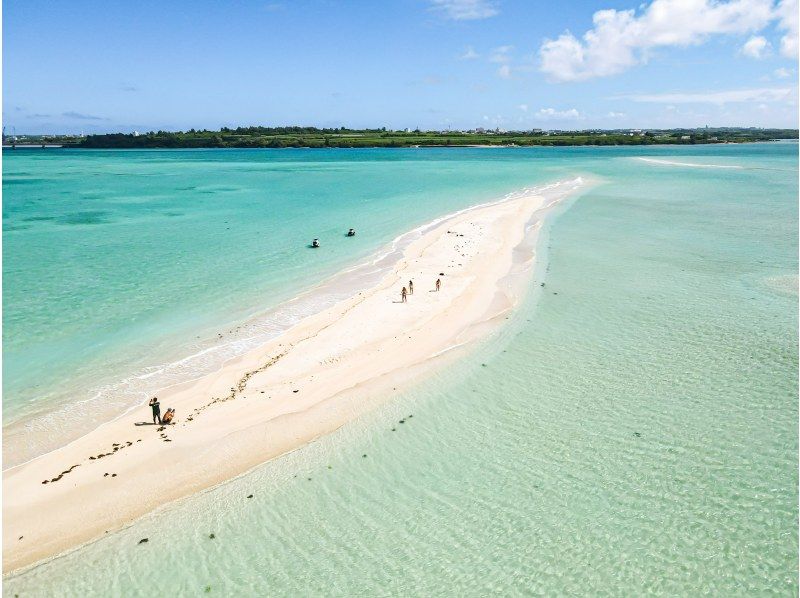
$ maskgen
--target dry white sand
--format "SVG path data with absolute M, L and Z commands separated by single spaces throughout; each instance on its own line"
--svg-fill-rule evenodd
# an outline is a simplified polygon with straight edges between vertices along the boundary
M 446 220 L 411 244 L 389 274 L 375 288 L 355 289 L 352 297 L 323 312 L 307 318 L 276 339 L 231 362 L 213 374 L 159 393 L 162 412 L 173 406 L 178 413 L 176 424 L 164 428 L 136 423 L 152 421 L 149 407 L 143 404 L 141 410 L 108 423 L 64 447 L 3 472 L 3 569 L 5 573 L 57 554 L 115 530 L 163 504 L 225 481 L 333 430 L 389 397 L 393 388 L 408 382 L 450 348 L 474 341 L 519 300 L 520 289 L 512 284 L 510 275 L 516 270 L 515 248 L 534 241 L 546 211 L 586 183 L 579 178 L 497 203 L 469 209 Z M 406 303 L 400 303 L 400 289 L 412 279 L 415 286 Z M 441 278 L 441 291 L 434 292 L 436 278 Z

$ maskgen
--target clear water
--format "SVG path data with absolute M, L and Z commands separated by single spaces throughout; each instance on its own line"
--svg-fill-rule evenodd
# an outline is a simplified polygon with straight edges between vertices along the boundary
M 286 253 L 301 265 L 283 280 L 277 271 L 261 279 L 271 298 L 287 297 L 313 279 L 374 251 L 404 227 L 524 185 L 589 173 L 605 180 L 550 223 L 533 292 L 508 324 L 468 356 L 339 432 L 209 492 L 171 505 L 100 541 L 4 581 L 5 592 L 26 595 L 488 595 L 640 595 L 796 595 L 798 591 L 797 145 L 789 143 L 691 148 L 596 148 L 265 153 L 210 152 L 210 157 L 164 152 L 134 156 L 129 167 L 151 168 L 146 161 L 176 160 L 173 170 L 194 160 L 302 162 L 312 171 L 323 163 L 363 176 L 374 167 L 385 176 L 368 230 L 379 232 L 356 250 L 332 251 L 311 268 L 307 253 Z M 36 220 L 30 229 L 5 232 L 6 348 L 14 325 L 23 356 L 27 328 L 9 298 L 11 237 L 46 226 L 81 240 L 80 229 L 96 236 L 108 223 L 72 225 Z M 361 208 L 344 205 L 343 224 L 331 223 L 340 207 L 307 211 L 316 230 L 296 234 L 297 243 L 348 227 Z M 210 307 L 185 329 L 236 318 L 223 293 L 203 286 L 196 289 Z M 218 235 L 230 254 L 195 243 L 206 260 L 230 261 L 217 275 L 229 276 L 239 255 L 225 235 Z M 41 158 L 60 173 L 69 169 L 58 160 L 116 160 L 125 169 L 126 153 Z M 319 182 L 306 172 L 295 184 L 313 197 Z M 736 166 L 741 168 L 696 167 L 641 161 L 638 157 L 695 164 Z M 228 165 L 216 184 L 234 186 L 236 166 Z M 5 159 L 5 176 L 36 157 Z M 17 258 L 35 264 L 27 246 L 18 241 Z M 4 402 L 19 401 L 21 413 L 27 399 L 6 389 Z M 6 228 L 19 224 L 6 197 Z M 180 338 L 179 324 L 171 323 L 163 338 Z M 130 336 L 143 336 L 138 322 L 127 322 Z M 291 205 L 282 214 L 297 226 Z M 166 277 L 159 280 L 174 290 L 180 284 Z M 230 205 L 222 199 L 198 211 Z M 132 229 L 153 226 L 144 216 Z M 278 220 L 272 231 L 290 237 Z M 211 276 L 213 264 L 192 276 Z M 415 204 L 396 195 L 418 196 Z
M 381 255 L 398 235 L 449 212 L 539 182 L 544 176 L 534 161 L 500 153 L 393 150 L 261 151 L 20 151 L 5 151 L 3 168 L 4 312 L 4 448 L 7 464 L 27 460 L 143 401 L 158 388 L 214 370 L 225 360 L 254 346 L 353 289 L 353 279 L 286 306 L 285 302 L 343 268 Z M 307 246 L 313 237 L 320 237 L 323 248 L 311 251 Z M 349 226 L 358 229 L 356 238 L 343 237 Z

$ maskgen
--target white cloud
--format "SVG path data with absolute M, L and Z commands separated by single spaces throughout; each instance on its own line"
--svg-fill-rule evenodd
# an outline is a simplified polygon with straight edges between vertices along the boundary
M 461 60 L 473 60 L 478 58 L 481 56 L 477 53 L 476 53 L 472 46 L 468 46 L 465 51 L 460 57 Z
M 514 47 L 507 45 L 498 47 L 492 50 L 489 59 L 490 62 L 499 63 L 506 63 L 510 61 L 510 52 Z
M 567 31 L 554 40 L 546 40 L 540 47 L 540 69 L 555 81 L 576 81 L 618 74 L 636 65 L 646 62 L 650 51 L 658 47 L 698 45 L 714 34 L 746 33 L 760 30 L 776 17 L 770 0 L 731 0 L 727 2 L 712 0 L 654 0 L 639 11 L 631 10 L 618 11 L 613 9 L 596 11 L 593 16 L 593 27 L 579 39 Z M 797 14 L 783 18 L 781 26 L 791 31 L 791 20 Z M 787 3 L 796 5 L 797 0 L 782 0 Z
M 626 114 L 622 112 L 621 112 L 609 111 L 606 116 L 609 118 L 622 118 L 626 116 Z
M 781 39 L 781 53 L 784 57 L 795 60 L 798 58 L 798 0 L 780 0 L 776 8 L 775 13 L 779 20 L 778 28 L 787 32 Z
M 777 69 L 773 73 L 776 78 L 783 79 L 788 78 L 792 76 L 792 71 L 788 69 L 782 67 Z
M 485 19 L 496 15 L 500 12 L 496 9 L 494 2 L 487 0 L 431 0 L 434 10 L 440 11 L 447 19 L 458 20 L 474 20 Z
M 627 99 L 637 102 L 649 102 L 654 103 L 677 104 L 705 103 L 718 105 L 730 103 L 753 102 L 779 102 L 792 99 L 795 95 L 792 87 L 783 88 L 761 88 L 693 93 L 634 94 L 630 95 L 618 96 L 612 99 Z
M 580 119 L 583 117 L 577 109 L 573 108 L 566 110 L 560 111 L 553 108 L 543 108 L 536 112 L 535 117 L 542 120 L 575 120 Z
M 518 107 L 521 111 L 526 112 L 528 111 L 529 106 L 526 104 L 520 104 Z
M 741 48 L 741 54 L 751 58 L 760 59 L 765 58 L 770 52 L 770 45 L 764 36 L 752 36 Z
M 497 74 L 502 78 L 507 79 L 511 77 L 511 67 L 508 65 L 503 65 L 498 69 Z

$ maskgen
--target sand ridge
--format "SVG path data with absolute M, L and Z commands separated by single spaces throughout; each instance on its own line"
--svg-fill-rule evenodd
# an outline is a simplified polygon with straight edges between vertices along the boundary
M 159 393 L 163 413 L 170 406 L 178 411 L 174 425 L 154 426 L 148 405 L 104 425 L 68 445 L 4 472 L 3 572 L 26 566 L 113 531 L 159 506 L 224 481 L 332 431 L 392 394 L 390 388 L 420 366 L 454 347 L 466 344 L 483 333 L 476 325 L 516 302 L 513 292 L 501 286 L 514 265 L 514 251 L 531 233 L 536 234 L 546 213 L 554 205 L 587 184 L 578 178 L 457 213 L 411 243 L 393 269 L 374 288 L 354 290 L 352 296 L 331 308 L 307 318 L 277 338 L 223 366 L 219 371 Z M 413 279 L 415 292 L 402 304 L 399 289 Z M 434 290 L 437 277 L 442 281 L 441 291 Z

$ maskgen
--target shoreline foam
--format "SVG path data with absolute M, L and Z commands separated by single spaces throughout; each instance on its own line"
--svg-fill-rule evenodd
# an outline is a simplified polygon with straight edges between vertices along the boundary
M 499 294 L 507 304 L 496 313 L 503 313 L 514 304 L 514 293 L 505 280 L 513 268 L 513 255 L 531 226 L 536 235 L 546 210 L 584 184 L 579 178 L 466 209 L 413 230 L 420 234 L 405 247 L 402 256 L 374 287 L 358 291 L 329 309 L 307 317 L 281 335 L 242 356 L 236 357 L 216 372 L 161 392 L 162 406 L 178 408 L 178 424 L 165 431 L 170 445 L 150 426 L 134 426 L 137 420 L 148 420 L 148 408 L 124 415 L 59 449 L 4 472 L 4 571 L 14 570 L 83 543 L 126 524 L 162 504 L 222 482 L 335 429 L 370 407 L 377 390 L 387 392 L 412 369 L 477 338 Z M 394 304 L 401 281 L 409 275 L 418 280 L 417 293 L 406 306 Z M 426 293 L 439 271 L 446 272 L 442 293 Z M 458 227 L 460 238 L 446 231 Z

